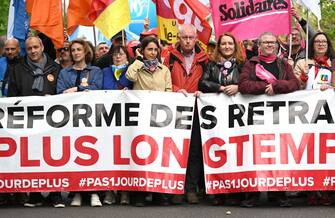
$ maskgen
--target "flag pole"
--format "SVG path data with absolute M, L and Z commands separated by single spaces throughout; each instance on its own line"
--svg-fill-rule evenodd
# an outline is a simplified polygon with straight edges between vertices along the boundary
M 125 40 L 125 30 L 121 30 L 122 36 L 122 44 L 125 48 L 126 45 Z
M 289 52 L 288 59 L 290 60 L 291 59 L 292 51 L 292 27 L 291 25 L 289 40 Z M 293 5 L 293 1 L 291 0 L 290 2 L 291 4 L 291 8 Z M 292 22 L 292 17 L 291 19 L 291 24 Z
M 318 31 L 321 32 L 320 20 L 318 18 L 317 22 L 318 26 Z
M 149 17 L 150 5 L 150 0 L 148 0 L 147 3 L 147 9 L 148 7 L 146 17 L 147 19 Z
M 290 33 L 289 42 L 289 52 L 288 59 L 291 59 L 292 51 L 292 33 Z
M 66 8 L 65 0 L 62 0 L 63 4 L 63 21 L 65 24 L 65 15 L 66 17 L 65 6 Z
M 93 26 L 93 30 L 94 40 L 94 45 L 96 48 L 97 44 L 96 35 L 96 31 L 95 26 Z
M 66 36 L 68 35 L 67 32 L 67 27 L 65 27 L 66 19 L 66 5 L 65 0 L 62 0 L 63 7 L 62 8 L 63 21 L 63 25 L 64 29 L 63 30 L 64 40 L 68 40 Z
M 307 19 L 306 34 L 306 60 L 305 58 L 307 64 L 308 56 L 308 51 L 309 53 L 308 49 L 309 45 L 308 47 L 309 43 L 308 41 L 309 39 L 309 35 L 308 37 L 309 33 L 308 35 L 309 29 L 309 10 L 307 10 Z

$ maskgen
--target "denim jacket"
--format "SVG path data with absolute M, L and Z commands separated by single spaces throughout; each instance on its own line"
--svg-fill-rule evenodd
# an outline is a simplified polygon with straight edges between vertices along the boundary
M 57 94 L 63 93 L 64 90 L 74 87 L 78 87 L 78 91 L 91 90 L 101 90 L 102 88 L 103 76 L 101 69 L 97 67 L 88 65 L 83 70 L 79 71 L 74 69 L 73 66 L 66 68 L 62 69 L 58 77 L 57 84 Z M 79 84 L 76 84 L 77 77 L 78 73 L 80 73 L 80 77 Z

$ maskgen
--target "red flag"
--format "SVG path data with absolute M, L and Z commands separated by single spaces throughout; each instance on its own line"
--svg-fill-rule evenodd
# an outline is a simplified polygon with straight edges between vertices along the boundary
M 68 34 L 71 35 L 77 27 L 78 25 L 89 26 L 93 26 L 93 22 L 88 18 L 89 11 L 90 12 L 92 0 L 80 0 L 82 1 L 74 0 L 70 0 L 68 8 L 68 20 L 67 24 L 68 28 Z
M 161 0 L 153 0 L 156 5 L 156 10 L 158 27 L 158 36 L 161 40 L 165 40 L 169 43 L 176 43 L 177 41 L 177 36 L 178 30 L 177 25 L 177 21 L 171 9 L 169 1 Z
M 202 43 L 207 45 L 209 41 L 211 34 L 212 30 L 206 19 L 210 14 L 211 13 L 208 7 L 204 5 L 200 2 L 197 0 L 169 0 L 174 14 L 179 23 L 182 24 L 187 23 L 192 24 L 197 28 L 198 36 L 199 39 Z
M 64 29 L 62 15 L 62 0 L 34 0 L 34 1 L 31 13 L 30 27 L 43 33 L 51 39 L 56 48 L 60 48 L 63 47 L 64 41 Z

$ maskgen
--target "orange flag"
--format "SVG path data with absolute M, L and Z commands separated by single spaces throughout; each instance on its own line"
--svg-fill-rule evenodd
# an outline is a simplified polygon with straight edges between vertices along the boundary
M 26 11 L 29 13 L 31 13 L 34 1 L 35 0 L 26 0 Z
M 34 1 L 31 13 L 30 27 L 43 33 L 49 37 L 52 41 L 56 48 L 62 48 L 64 43 L 64 29 L 62 15 L 62 0 L 34 0 Z
M 79 0 L 81 1 L 75 0 L 70 0 L 68 8 L 68 19 L 67 23 L 68 29 L 68 34 L 70 35 L 74 32 L 78 25 L 89 26 L 94 26 L 93 22 L 88 18 L 89 11 L 90 12 L 92 0 Z

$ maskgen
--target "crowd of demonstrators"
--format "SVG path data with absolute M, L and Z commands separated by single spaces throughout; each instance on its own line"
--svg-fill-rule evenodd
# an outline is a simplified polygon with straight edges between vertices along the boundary
M 157 29 L 149 29 L 146 20 L 146 27 L 139 40 L 132 41 L 125 47 L 126 34 L 123 30 L 111 38 L 112 45 L 108 47 L 107 43 L 100 43 L 95 47 L 89 42 L 79 39 L 64 43 L 64 47 L 57 50 L 57 59 L 54 48 L 45 36 L 31 36 L 25 41 L 26 56 L 20 57 L 19 42 L 15 39 L 9 39 L 4 42 L 4 56 L 0 58 L 0 67 L 1 92 L 3 96 L 13 97 L 18 96 L 40 96 L 97 90 L 146 90 L 174 92 L 201 97 L 201 93 L 222 93 L 231 97 L 238 93 L 256 95 L 266 94 L 270 96 L 288 93 L 301 89 L 333 89 L 335 82 L 335 64 L 333 47 L 327 35 L 321 32 L 317 33 L 310 28 L 309 33 L 311 37 L 307 63 L 306 61 L 303 35 L 298 28 L 292 28 L 292 40 L 286 39 L 288 44 L 291 40 L 292 45 L 284 45 L 283 50 L 279 52 L 280 42 L 272 32 L 265 32 L 256 40 L 245 41 L 246 53 L 232 33 L 223 33 L 216 42 L 210 41 L 206 52 L 197 42 L 197 30 L 193 25 L 187 24 L 180 25 L 176 44 L 172 45 L 157 40 Z M 187 203 L 192 204 L 199 204 L 199 194 L 204 188 L 202 145 L 197 107 L 195 103 L 185 182 L 185 193 L 181 195 L 152 194 L 153 202 L 162 205 Z M 91 206 L 109 205 L 118 203 L 126 205 L 145 206 L 148 193 L 109 190 L 103 193 L 91 191 L 70 193 L 71 206 L 81 206 L 84 199 L 89 198 Z M 214 195 L 212 199 L 215 206 L 225 204 L 252 207 L 259 205 L 260 192 Z M 0 193 L 0 205 L 14 199 L 20 204 L 30 207 L 41 205 L 45 200 L 40 193 L 24 193 L 6 194 Z M 331 192 L 308 192 L 307 203 L 313 205 L 318 204 L 327 205 L 331 204 Z M 267 195 L 274 198 L 280 207 L 288 207 L 292 205 L 285 192 L 272 192 Z M 54 207 L 65 207 L 64 200 L 59 192 L 51 192 L 46 200 Z M 306 22 L 292 9 L 292 14 L 306 31 Z M 290 58 L 288 47 L 292 48 Z

